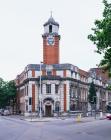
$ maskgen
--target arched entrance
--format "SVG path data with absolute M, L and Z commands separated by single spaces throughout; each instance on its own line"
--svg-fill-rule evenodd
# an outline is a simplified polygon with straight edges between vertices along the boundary
M 47 117 L 51 117 L 52 115 L 52 106 L 50 105 L 45 105 L 45 116 Z
M 44 99 L 44 116 L 49 117 L 53 116 L 53 112 L 54 104 L 53 106 L 54 100 L 51 98 L 48 98 Z

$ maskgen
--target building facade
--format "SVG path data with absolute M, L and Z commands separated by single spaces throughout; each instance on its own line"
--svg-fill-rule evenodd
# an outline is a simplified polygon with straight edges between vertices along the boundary
M 66 113 L 76 111 L 81 111 L 85 113 L 86 112 L 90 109 L 88 102 L 89 86 L 92 81 L 93 80 L 96 87 L 97 95 L 97 109 L 105 110 L 105 105 L 107 104 L 108 100 L 111 100 L 111 94 L 109 90 L 107 89 L 108 83 L 108 77 L 106 78 L 104 73 L 101 72 L 101 69 L 97 68 L 93 68 L 91 69 L 87 72 L 78 68 L 78 67 L 68 63 L 62 64 L 61 65 L 59 61 L 60 55 L 60 48 L 59 44 L 60 44 L 59 26 L 58 22 L 55 21 L 52 16 L 51 16 L 48 21 L 44 24 L 44 34 L 42 35 L 43 41 L 43 60 L 44 61 L 39 64 L 30 64 L 26 66 L 24 70 L 21 74 L 17 75 L 15 82 L 16 82 L 17 90 L 17 109 L 22 113 L 28 116 L 31 112 L 35 112 L 39 114 L 41 110 L 42 117 L 43 116 L 53 116 L 59 113 L 65 112 Z

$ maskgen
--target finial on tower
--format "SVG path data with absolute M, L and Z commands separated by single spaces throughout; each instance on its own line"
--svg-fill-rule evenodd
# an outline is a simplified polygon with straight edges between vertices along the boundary
M 52 16 L 53 12 L 51 10 L 50 13 L 50 17 L 46 23 L 43 25 L 46 26 L 50 24 L 55 25 L 59 27 L 59 23 L 55 21 L 53 17 Z
M 52 18 L 52 11 L 51 12 L 50 11 L 51 15 L 50 17 Z

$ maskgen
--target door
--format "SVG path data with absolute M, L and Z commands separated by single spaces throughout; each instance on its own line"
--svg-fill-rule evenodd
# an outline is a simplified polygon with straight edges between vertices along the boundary
M 51 117 L 51 105 L 46 105 L 45 108 L 45 116 L 47 117 Z

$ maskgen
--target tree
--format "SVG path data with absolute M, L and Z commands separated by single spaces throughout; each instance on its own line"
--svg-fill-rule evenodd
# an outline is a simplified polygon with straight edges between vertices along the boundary
M 4 80 L 0 78 L 0 108 L 5 108 L 7 106 L 12 106 L 14 109 L 14 107 L 16 100 L 16 87 L 14 81 L 11 81 L 7 82 L 3 81 Z
M 89 88 L 89 95 L 88 95 L 88 100 L 91 106 L 91 112 L 92 112 L 92 110 L 94 108 L 96 109 L 96 103 L 98 102 L 96 100 L 97 99 L 96 90 L 95 86 L 93 82 L 90 84 L 90 88 Z M 92 113 L 91 114 L 92 114 Z
M 6 90 L 7 89 L 6 93 L 7 91 L 8 98 L 7 103 L 8 101 L 9 105 L 13 107 L 13 111 L 14 110 L 14 106 L 16 102 L 16 95 L 17 91 L 16 93 L 16 87 L 14 81 L 11 81 L 7 82 L 6 86 L 7 86 Z
M 3 90 L 3 86 L 4 82 L 2 78 L 0 78 L 0 96 L 2 94 Z
M 99 66 L 103 66 L 105 69 L 109 71 L 109 75 L 111 76 L 111 2 L 110 4 L 106 1 L 108 0 L 103 0 L 103 3 L 105 7 L 103 13 L 103 18 L 99 20 L 96 20 L 95 23 L 95 28 L 92 28 L 93 34 L 88 35 L 88 39 L 89 39 L 95 44 L 97 48 L 96 52 L 100 54 L 103 54 L 103 58 L 100 63 Z
M 0 78 L 0 107 L 3 108 L 5 107 L 3 106 L 5 106 L 7 102 L 6 101 L 7 98 L 5 90 L 5 86 L 6 82 L 2 80 L 4 79 Z

